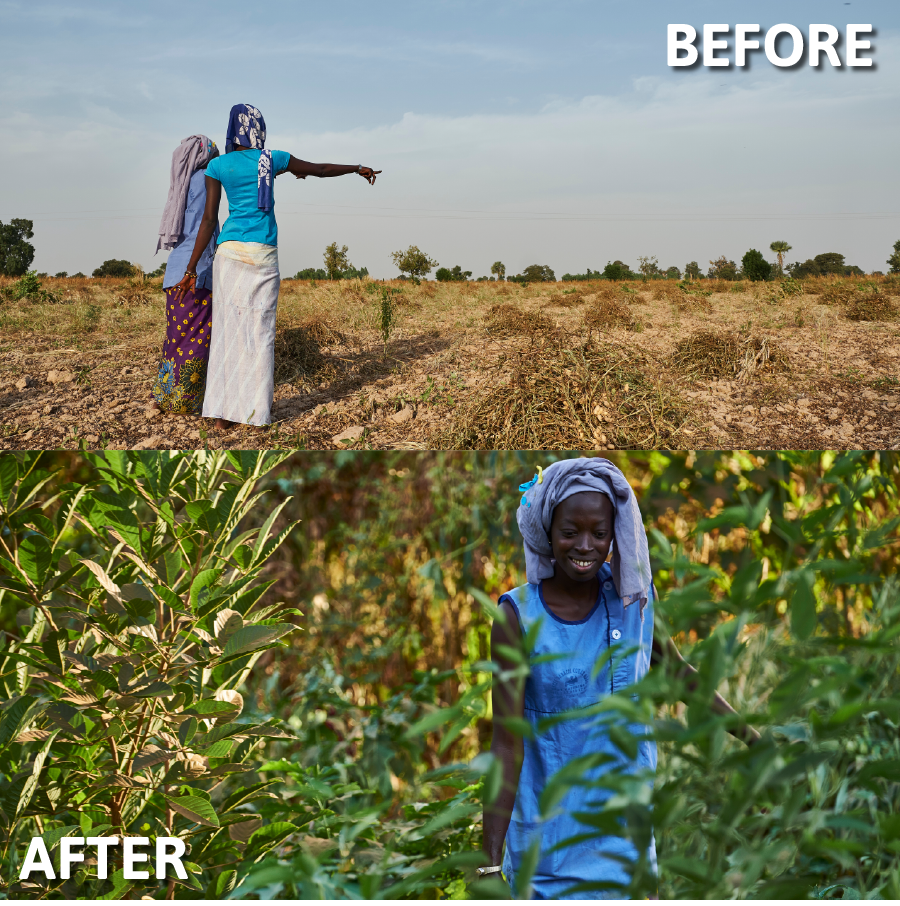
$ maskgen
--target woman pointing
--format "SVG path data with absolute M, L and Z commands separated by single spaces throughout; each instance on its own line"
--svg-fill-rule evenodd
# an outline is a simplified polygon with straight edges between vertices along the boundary
M 229 202 L 229 215 L 219 236 L 213 268 L 213 300 L 212 332 L 203 416 L 217 419 L 216 428 L 228 428 L 237 423 L 269 425 L 274 389 L 274 346 L 276 313 L 280 281 L 277 247 L 278 230 L 274 212 L 274 177 L 288 171 L 300 179 L 310 176 L 325 178 L 357 173 L 373 185 L 378 171 L 360 165 L 317 164 L 300 160 L 283 151 L 265 149 L 266 127 L 262 113 L 251 105 L 237 104 L 231 110 L 226 136 L 225 155 L 211 162 L 206 171 L 206 208 L 191 259 L 177 290 L 183 294 L 192 290 L 196 280 L 196 266 L 216 227 L 223 186 Z

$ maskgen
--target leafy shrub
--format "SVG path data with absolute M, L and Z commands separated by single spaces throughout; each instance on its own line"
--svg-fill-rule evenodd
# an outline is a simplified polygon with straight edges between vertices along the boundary
M 18 633 L 7 632 L 0 656 L 1 840 L 7 856 L 2 883 L 11 894 L 125 897 L 156 885 L 125 880 L 121 867 L 103 882 L 82 867 L 70 881 L 16 881 L 24 841 L 41 834 L 49 848 L 68 835 L 178 836 L 189 844 L 188 880 L 167 882 L 219 897 L 235 883 L 235 862 L 260 857 L 295 829 L 290 824 L 260 824 L 252 804 L 267 796 L 269 783 L 251 784 L 252 754 L 264 738 L 289 736 L 276 725 L 247 719 L 240 689 L 258 657 L 295 627 L 284 618 L 299 611 L 258 604 L 270 582 L 261 581 L 260 570 L 289 534 L 291 525 L 271 539 L 272 526 L 285 502 L 274 508 L 266 522 L 244 529 L 247 515 L 260 501 L 257 484 L 284 456 L 254 453 L 155 453 L 87 456 L 96 471 L 91 482 L 58 486 L 55 497 L 42 500 L 38 492 L 56 479 L 35 454 L 0 458 L 0 526 L 4 559 L 0 563 L 4 611 L 18 606 Z
M 760 281 L 765 281 L 770 278 L 772 270 L 772 265 L 766 261 L 761 252 L 751 248 L 742 258 L 742 273 L 745 278 L 755 282 Z
M 435 273 L 435 278 L 440 282 L 464 282 L 473 275 L 471 271 L 463 271 L 458 264 L 451 269 L 444 267 L 439 268 Z
M 34 259 L 35 253 L 34 246 L 26 240 L 33 238 L 33 221 L 19 218 L 12 218 L 7 225 L 0 222 L 0 274 L 15 277 L 19 277 L 27 273 Z
M 131 263 L 125 260 L 117 259 L 108 259 L 99 267 L 94 270 L 92 276 L 95 277 L 108 277 L 129 278 L 135 276 L 135 266 Z

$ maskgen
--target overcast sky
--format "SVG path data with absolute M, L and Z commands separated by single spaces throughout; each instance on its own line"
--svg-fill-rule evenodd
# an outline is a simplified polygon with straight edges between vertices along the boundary
M 893 0 L 761 0 L 542 0 L 334 3 L 169 0 L 72 3 L 0 1 L 0 81 L 6 114 L 0 157 L 0 221 L 21 216 L 35 221 L 36 270 L 89 273 L 106 258 L 125 258 L 151 269 L 165 257 L 153 255 L 173 150 L 187 134 L 205 133 L 223 147 L 228 110 L 237 101 L 258 106 L 267 120 L 269 146 L 312 161 L 371 165 L 385 171 L 373 188 L 354 175 L 332 180 L 279 178 L 275 189 L 282 275 L 322 263 L 323 248 L 333 240 L 349 246 L 351 261 L 379 277 L 395 276 L 390 252 L 416 243 L 442 264 L 486 274 L 498 258 L 515 274 L 530 263 L 549 264 L 559 276 L 619 259 L 636 266 L 638 255 L 655 255 L 663 267 L 725 256 L 739 261 L 744 252 L 782 238 L 793 245 L 788 261 L 836 250 L 866 270 L 882 269 L 900 232 L 900 4 Z M 667 68 L 666 31 L 669 22 L 703 23 L 827 24 L 871 23 L 876 29 L 872 69 L 777 69 L 757 53 L 748 69 Z

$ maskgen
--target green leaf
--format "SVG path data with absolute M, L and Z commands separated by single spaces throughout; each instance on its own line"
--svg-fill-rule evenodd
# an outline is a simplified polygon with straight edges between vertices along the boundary
M 274 822 L 260 828 L 252 834 L 247 844 L 247 848 L 243 858 L 255 861 L 283 842 L 287 837 L 299 830 L 296 826 L 288 822 Z
M 195 717 L 190 717 L 181 723 L 178 732 L 178 736 L 179 740 L 183 746 L 187 746 L 196 734 L 199 723 Z
M 237 871 L 233 869 L 219 873 L 207 888 L 205 898 L 215 900 L 222 899 L 233 890 L 236 882 Z
M 154 681 L 145 687 L 128 693 L 138 698 L 147 698 L 164 696 L 168 697 L 174 694 L 172 686 L 165 682 L 161 681 Z
M 22 540 L 19 547 L 19 564 L 21 568 L 38 589 L 42 586 L 52 563 L 52 550 L 51 545 L 47 538 L 37 534 L 32 534 Z
M 36 699 L 24 694 L 0 715 L 0 749 L 4 748 L 18 733 L 30 708 L 35 704 Z
M 219 579 L 223 571 L 222 569 L 208 569 L 200 572 L 191 584 L 190 595 L 190 603 L 192 611 L 196 612 L 206 601 L 210 595 L 209 588 L 215 585 Z
M 807 572 L 801 572 L 797 578 L 791 601 L 791 627 L 794 634 L 798 639 L 804 640 L 810 637 L 815 629 L 817 620 L 816 611 L 816 600 L 812 589 L 813 578 L 812 574 Z
M 219 827 L 220 823 L 215 811 L 208 801 L 198 796 L 190 796 L 170 797 L 166 796 L 166 800 L 175 811 L 194 823 L 212 827 Z
M 61 675 L 64 673 L 64 666 L 62 653 L 65 649 L 67 642 L 67 633 L 64 631 L 50 632 L 41 643 L 41 647 L 55 671 Z
M 228 658 L 259 648 L 270 643 L 295 629 L 293 624 L 276 623 L 278 624 L 264 626 L 256 625 L 245 626 L 233 634 L 224 648 L 223 657 Z
M 17 462 L 14 456 L 5 454 L 0 457 L 0 506 L 5 507 L 7 499 L 17 479 Z
M 51 747 L 59 731 L 53 731 L 35 757 L 33 764 L 31 776 L 27 778 L 18 799 L 15 811 L 15 817 L 18 818 L 27 808 L 38 785 L 43 766 L 50 752 Z
M 188 708 L 184 709 L 183 713 L 207 718 L 211 716 L 223 714 L 237 710 L 232 703 L 208 699 L 201 699 Z

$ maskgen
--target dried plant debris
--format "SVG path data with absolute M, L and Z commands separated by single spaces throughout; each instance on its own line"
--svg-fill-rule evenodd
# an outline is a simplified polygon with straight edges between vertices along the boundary
M 530 312 L 510 303 L 499 303 L 492 306 L 485 317 L 485 329 L 489 334 L 499 337 L 515 335 L 533 335 L 537 333 L 552 333 L 557 330 L 553 320 L 538 312 Z
M 678 432 L 688 419 L 689 408 L 667 382 L 652 374 L 647 360 L 639 353 L 613 345 L 575 347 L 560 337 L 545 337 L 498 365 L 499 376 L 508 375 L 508 380 L 469 399 L 457 409 L 453 423 L 431 439 L 434 446 L 459 449 L 562 449 L 645 448 L 677 446 Z
M 898 319 L 898 310 L 896 305 L 889 296 L 879 293 L 869 293 L 856 294 L 848 300 L 845 306 L 844 315 L 850 321 L 893 321 Z
M 699 331 L 679 342 L 670 362 L 676 367 L 702 377 L 713 378 L 735 377 L 742 382 L 748 380 L 760 370 L 781 368 L 785 367 L 785 359 L 773 342 L 768 337 L 746 336 L 727 332 Z
M 344 335 L 325 319 L 315 318 L 297 327 L 283 329 L 277 333 L 274 347 L 275 361 L 274 377 L 276 386 L 283 383 L 304 384 L 311 378 L 320 379 L 334 375 L 336 368 L 322 352 L 322 347 L 341 343 L 344 339 Z
M 628 329 L 634 326 L 635 319 L 628 304 L 620 298 L 612 297 L 603 293 L 584 313 L 584 325 L 587 329 L 589 336 L 593 330 L 605 330 L 615 327 L 623 327 Z

